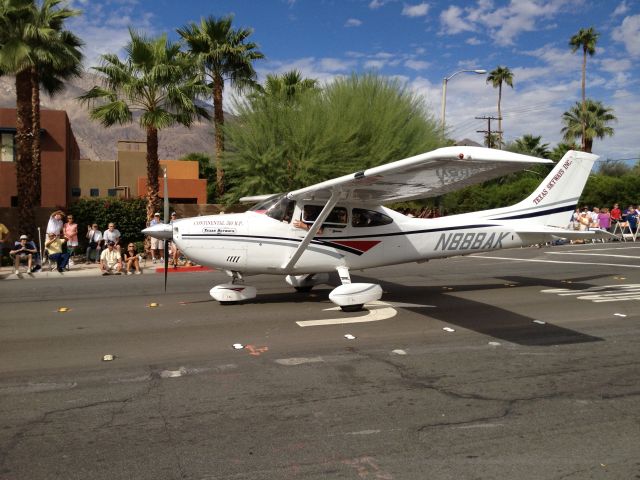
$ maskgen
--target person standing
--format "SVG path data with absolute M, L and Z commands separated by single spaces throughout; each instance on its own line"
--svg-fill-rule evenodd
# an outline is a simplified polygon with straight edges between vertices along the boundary
M 68 270 L 70 266 L 73 266 L 73 258 L 75 249 L 78 245 L 78 225 L 74 221 L 73 217 L 71 214 L 67 216 L 67 222 L 63 226 L 63 234 L 66 241 L 67 246 L 67 250 L 69 257 L 69 262 L 67 268 Z
M 91 255 L 92 251 L 95 251 L 95 263 L 99 263 L 102 238 L 102 232 L 98 228 L 98 224 L 94 223 L 90 226 L 88 226 L 88 231 L 86 235 L 88 242 L 86 253 L 86 262 L 87 264 L 91 263 Z
M 51 215 L 49 219 L 46 231 L 47 235 L 52 233 L 58 236 L 61 236 L 63 227 L 63 223 L 64 213 L 60 210 L 55 210 Z
M 163 257 L 164 245 L 164 241 L 153 237 L 151 237 L 150 245 L 152 258 L 152 263 L 155 264 L 158 259 L 162 262 L 164 261 Z M 154 216 L 149 225 L 149 226 L 153 226 L 161 223 L 160 213 L 156 212 Z

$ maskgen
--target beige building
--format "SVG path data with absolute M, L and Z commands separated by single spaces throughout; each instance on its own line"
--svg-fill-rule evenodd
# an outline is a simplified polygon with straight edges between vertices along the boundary
M 118 141 L 116 161 L 101 161 L 79 160 L 77 169 L 73 169 L 70 176 L 71 193 L 73 198 L 108 197 L 117 197 L 126 198 L 144 196 L 146 192 L 146 142 L 134 141 Z M 166 168 L 167 172 L 169 192 L 171 201 L 178 203 L 206 204 L 206 179 L 198 179 L 198 161 L 160 160 L 161 171 Z M 159 192 L 162 198 L 164 189 L 164 183 L 161 175 Z

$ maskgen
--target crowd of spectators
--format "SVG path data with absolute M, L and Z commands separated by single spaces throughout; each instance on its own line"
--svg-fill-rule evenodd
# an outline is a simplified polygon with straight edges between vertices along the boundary
M 600 229 L 605 230 L 611 233 L 616 233 L 624 234 L 626 231 L 632 234 L 636 232 L 638 227 L 638 219 L 640 215 L 640 206 L 629 205 L 625 210 L 621 210 L 617 202 L 611 210 L 604 208 L 594 207 L 590 210 L 588 206 L 584 206 L 575 210 L 570 221 L 569 228 L 576 230 L 582 231 L 590 229 Z
M 10 230 L 0 222 L 0 260 L 6 251 L 10 256 L 14 274 L 19 275 L 23 266 L 27 273 L 33 273 L 47 266 L 51 269 L 62 273 L 74 267 L 74 256 L 83 254 L 78 250 L 80 244 L 78 232 L 79 228 L 72 214 L 66 215 L 61 209 L 51 213 L 47 223 L 42 255 L 34 240 L 23 234 L 13 244 L 9 244 Z M 102 275 L 142 274 L 143 254 L 138 252 L 134 242 L 124 243 L 121 232 L 117 229 L 115 222 L 109 222 L 105 230 L 101 231 L 99 224 L 94 222 L 87 226 L 87 231 L 85 236 L 86 246 L 83 257 L 85 264 L 97 264 Z M 151 252 L 153 262 L 164 261 L 164 241 L 151 239 Z M 182 261 L 181 252 L 173 242 L 168 242 L 169 261 L 175 269 Z M 150 225 L 160 223 L 160 214 L 156 213 Z M 178 217 L 174 211 L 171 215 L 171 223 Z M 193 265 L 188 260 L 184 259 L 185 265 Z

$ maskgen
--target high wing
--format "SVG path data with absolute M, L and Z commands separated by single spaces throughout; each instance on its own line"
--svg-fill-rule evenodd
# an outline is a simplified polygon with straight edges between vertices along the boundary
M 446 147 L 323 182 L 288 193 L 288 198 L 294 200 L 317 200 L 326 201 L 338 192 L 340 200 L 363 204 L 382 204 L 437 196 L 529 167 L 538 164 L 549 164 L 553 161 L 505 151 L 480 147 Z

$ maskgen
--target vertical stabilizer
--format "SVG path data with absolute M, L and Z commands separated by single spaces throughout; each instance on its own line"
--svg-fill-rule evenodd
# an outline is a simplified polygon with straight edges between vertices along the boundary
M 496 211 L 492 218 L 504 220 L 509 219 L 530 219 L 532 223 L 565 228 L 570 221 L 572 213 L 575 209 L 598 155 L 571 150 L 567 152 L 548 175 L 529 197 L 514 206 Z

